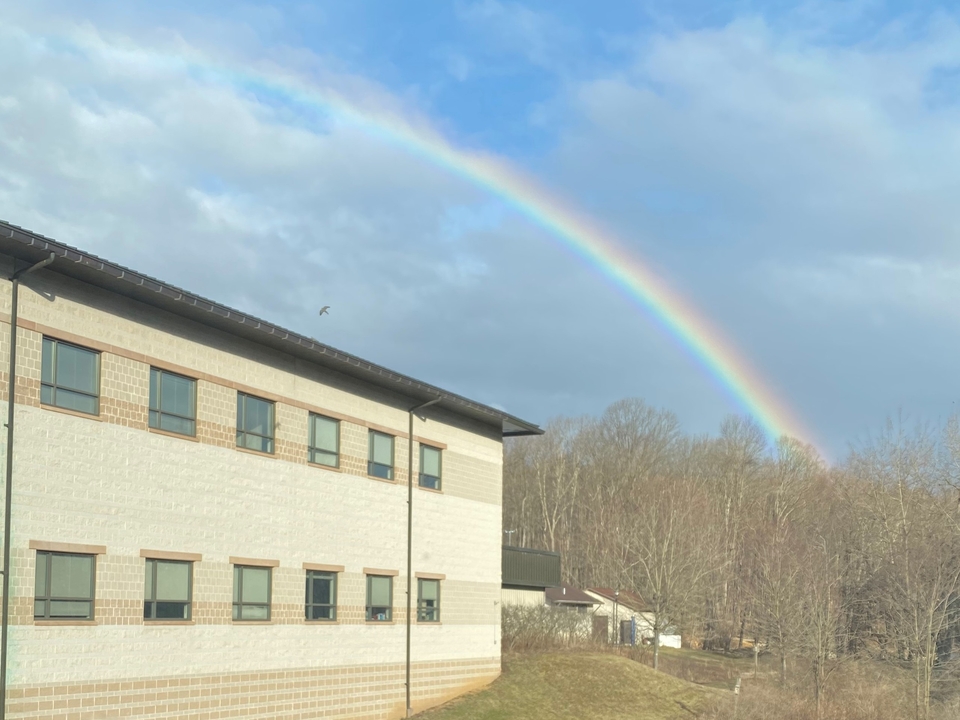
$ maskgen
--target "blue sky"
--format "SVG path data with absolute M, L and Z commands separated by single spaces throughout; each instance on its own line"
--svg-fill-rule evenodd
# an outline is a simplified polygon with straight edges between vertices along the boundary
M 489 152 L 535 176 L 546 187 L 612 229 L 626 248 L 645 258 L 719 326 L 815 432 L 822 447 L 834 458 L 896 414 L 940 424 L 954 409 L 960 316 L 960 173 L 960 11 L 932 3 L 507 2 L 503 0 L 236 3 L 232 2 L 5 2 L 0 9 L 0 217 L 269 318 L 347 350 L 541 422 L 556 414 L 595 413 L 619 397 L 638 396 L 675 411 L 690 432 L 710 432 L 736 407 L 679 346 L 605 281 L 536 228 L 483 191 L 372 135 L 271 97 L 153 62 L 150 58 L 201 55 L 224 67 L 282 72 L 435 132 L 461 148 Z M 333 310 L 321 320 L 314 309 L 329 304 Z

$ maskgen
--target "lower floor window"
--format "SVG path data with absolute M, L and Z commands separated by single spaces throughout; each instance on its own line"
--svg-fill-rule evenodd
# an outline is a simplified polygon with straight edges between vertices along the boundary
M 233 603 L 233 620 L 241 621 L 270 619 L 271 573 L 270 568 L 250 566 L 234 565 Z
M 418 622 L 440 622 L 440 584 L 439 580 L 433 579 L 418 579 L 418 594 L 417 617 Z
M 306 620 L 336 620 L 336 573 L 320 571 L 307 571 L 306 578 Z
M 192 562 L 146 559 L 144 607 L 144 619 L 164 619 L 187 620 L 191 619 Z
M 392 621 L 392 590 L 393 580 L 392 576 L 368 575 L 366 579 L 366 621 Z
M 95 555 L 38 551 L 36 559 L 36 572 L 34 618 L 39 619 L 94 619 Z

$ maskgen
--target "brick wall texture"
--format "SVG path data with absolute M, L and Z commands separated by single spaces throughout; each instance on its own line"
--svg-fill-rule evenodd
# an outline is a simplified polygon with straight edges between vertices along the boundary
M 21 290 L 13 510 L 8 718 L 55 720 L 109 718 L 395 718 L 404 717 L 407 407 L 409 401 L 309 364 L 69 280 L 43 272 Z M 415 424 L 414 459 L 419 441 L 443 448 L 443 491 L 414 491 L 413 571 L 441 575 L 441 623 L 413 625 L 413 705 L 420 710 L 487 683 L 499 674 L 501 441 L 496 430 L 439 412 Z M 36 554 L 30 543 L 76 543 L 106 547 L 97 557 L 95 619 L 90 623 L 48 623 L 33 619 Z M 100 416 L 84 417 L 39 404 L 42 337 L 46 335 L 100 351 Z M 192 620 L 188 623 L 159 623 L 142 620 L 145 550 L 194 554 Z M 197 377 L 197 436 L 187 439 L 151 431 L 148 426 L 150 366 Z M 231 557 L 273 561 L 270 622 L 234 623 L 231 613 L 233 573 Z M 275 401 L 276 452 L 270 456 L 236 449 L 237 390 Z M 340 566 L 336 622 L 307 622 L 304 618 L 305 563 Z M 308 463 L 308 413 L 326 414 L 341 421 L 341 463 L 335 470 Z M 367 623 L 364 617 L 366 568 L 395 571 L 392 623 Z M 371 428 L 396 435 L 394 482 L 367 477 L 367 437 Z M 0 412 L 6 413 L 9 348 L 9 283 L 0 295 Z

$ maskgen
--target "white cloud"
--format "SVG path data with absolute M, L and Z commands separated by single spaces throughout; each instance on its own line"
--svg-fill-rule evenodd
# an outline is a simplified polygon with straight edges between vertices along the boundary
M 20 14 L 19 20 L 0 13 L 0 99 L 0 155 L 0 214 L 2 218 L 127 265 L 377 361 L 485 401 L 545 412 L 535 398 L 555 383 L 554 369 L 542 370 L 564 343 L 562 326 L 590 312 L 588 307 L 542 320 L 543 310 L 591 275 L 564 272 L 570 261 L 544 242 L 541 234 L 468 184 L 357 127 L 242 88 L 242 84 L 211 82 L 184 63 L 156 61 L 158 53 L 168 58 L 202 52 L 231 67 L 266 67 L 314 79 L 367 108 L 429 126 L 429 120 L 406 107 L 407 101 L 362 78 L 346 75 L 309 53 L 290 51 L 268 64 L 258 48 L 231 49 L 201 48 L 168 33 L 125 34 L 54 16 L 48 23 Z M 530 282 L 540 274 L 565 278 L 564 285 Z M 518 354 L 524 362 L 503 363 L 504 352 Z M 330 314 L 319 320 L 316 310 L 331 304 Z
M 929 104 L 930 78 L 940 70 L 960 67 L 960 28 L 949 19 L 934 20 L 921 37 L 888 37 L 847 47 L 774 32 L 762 19 L 742 19 L 720 29 L 679 32 L 637 40 L 636 61 L 622 73 L 573 86 L 557 115 L 573 112 L 558 161 L 568 174 L 592 184 L 598 166 L 619 191 L 611 197 L 634 201 L 648 192 L 670 193 L 696 201 L 696 217 L 678 220 L 705 223 L 696 229 L 705 243 L 722 240 L 728 250 L 739 246 L 744 256 L 818 249 L 896 253 L 916 250 L 956 253 L 959 227 L 953 209 L 960 187 L 960 104 Z M 636 217 L 625 202 L 618 210 L 633 221 Z
M 477 192 L 437 170 L 352 128 L 334 123 L 318 130 L 305 126 L 301 117 L 229 86 L 211 84 L 175 65 L 161 66 L 127 39 L 104 37 L 89 27 L 73 29 L 85 37 L 81 47 L 61 47 L 8 24 L 0 28 L 0 66 L 18 70 L 0 74 L 0 106 L 0 206 L 6 219 L 195 288 L 253 312 L 295 320 L 330 298 L 354 292 L 349 283 L 359 274 L 377 277 L 381 297 L 357 307 L 349 325 L 360 335 L 411 310 L 420 295 L 456 291 L 459 284 L 482 270 L 465 249 L 447 254 L 438 219 L 444 206 L 477 201 Z M 210 267 L 218 268 L 219 279 L 209 276 Z M 286 288 L 277 295 L 265 288 Z

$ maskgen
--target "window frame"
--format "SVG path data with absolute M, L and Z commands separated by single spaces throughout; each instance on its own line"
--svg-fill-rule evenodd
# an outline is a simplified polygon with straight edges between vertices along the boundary
M 96 417 L 100 415 L 101 407 L 101 352 L 78 344 L 64 341 L 54 337 L 43 335 L 41 343 L 41 383 L 40 400 L 42 406 L 54 407 L 71 412 L 75 412 Z M 95 394 L 61 385 L 57 381 L 57 358 L 60 344 L 66 346 L 92 354 L 95 358 L 95 380 L 96 390 Z M 57 389 L 94 399 L 96 408 L 95 413 L 68 407 L 57 403 Z M 48 342 L 53 343 L 53 354 L 51 361 L 52 382 L 44 382 L 43 377 L 43 354 Z M 52 389 L 52 402 L 43 402 L 43 391 L 44 387 Z
M 371 429 L 368 432 L 368 452 L 367 475 L 382 480 L 391 481 L 395 481 L 396 445 L 396 437 L 387 433 Z M 388 467 L 382 463 L 375 462 L 374 457 L 374 439 L 377 435 L 389 439 L 391 444 L 391 463 Z M 378 468 L 385 468 L 387 475 L 380 475 L 374 472 Z
M 236 431 L 237 435 L 236 444 L 239 449 L 273 455 L 276 448 L 276 402 L 237 390 L 237 415 L 238 419 Z M 270 435 L 261 435 L 246 429 L 246 398 L 265 403 L 270 407 Z M 241 442 L 241 435 L 245 441 L 247 435 L 269 441 L 269 450 L 260 450 L 248 447 L 245 442 Z M 240 427 L 242 417 L 244 428 Z
M 153 366 L 150 366 L 150 381 L 151 385 L 150 400 L 148 411 L 148 424 L 150 428 L 187 437 L 197 437 L 197 396 L 198 386 L 197 379 L 184 375 Z M 162 410 L 162 383 L 164 374 L 177 378 L 190 381 L 192 388 L 192 395 L 193 417 L 188 417 Z M 185 420 L 191 422 L 193 427 L 193 433 L 185 433 L 161 427 L 163 416 L 168 416 L 180 420 Z M 153 382 L 156 374 L 157 380 L 156 398 L 158 407 L 152 407 L 153 391 Z M 154 424 L 154 417 L 155 413 L 157 418 L 157 424 Z
M 173 560 L 161 558 L 145 558 L 145 567 L 149 567 L 153 563 L 152 581 L 153 599 L 144 597 L 144 622 L 181 622 L 192 621 L 193 587 L 194 562 L 186 560 Z M 186 617 L 180 618 L 156 618 L 156 607 L 159 602 L 180 602 L 178 601 L 161 601 L 156 599 L 158 564 L 161 563 L 184 565 L 188 565 L 186 613 Z M 147 616 L 147 605 L 151 605 L 151 616 Z
M 443 463 L 443 452 L 441 448 L 421 443 L 419 446 L 419 453 L 420 471 L 418 474 L 418 485 L 422 488 L 438 491 L 442 491 Z M 428 475 L 423 472 L 424 464 L 424 450 L 429 450 L 436 451 L 438 455 L 438 468 L 439 474 L 436 476 Z M 436 480 L 436 486 L 432 486 L 424 482 L 424 478 L 432 478 Z
M 339 469 L 340 465 L 340 452 L 341 420 L 317 413 L 310 412 L 308 416 L 309 429 L 308 446 L 308 461 L 313 464 Z M 315 419 L 319 419 L 334 422 L 336 427 L 336 448 L 334 451 L 317 447 Z M 316 459 L 316 453 L 324 453 L 328 455 L 334 455 L 335 463 L 331 465 L 327 463 L 321 462 Z
M 373 623 L 388 623 L 393 622 L 394 580 L 393 575 L 386 575 L 370 573 L 365 576 L 366 591 L 365 594 L 365 616 L 366 622 Z M 389 583 L 389 605 L 385 606 L 380 605 L 374 606 L 370 604 L 371 598 L 371 580 L 376 579 L 386 579 Z M 373 616 L 372 610 L 376 608 L 386 608 L 386 617 L 380 619 Z
M 44 580 L 47 593 L 42 597 L 37 595 L 36 576 L 35 571 L 34 604 L 34 620 L 60 622 L 95 621 L 96 581 L 97 555 L 89 553 L 63 552 L 44 550 L 37 550 L 35 562 L 38 566 L 40 556 L 47 557 Z M 66 556 L 91 558 L 90 598 L 70 597 L 55 597 L 51 594 L 52 586 L 52 556 Z M 85 602 L 89 604 L 89 613 L 84 616 L 52 616 L 50 610 L 51 602 Z M 36 615 L 36 602 L 44 602 L 44 614 Z
M 418 592 L 417 597 L 416 617 L 418 623 L 435 624 L 439 624 L 441 619 L 441 581 L 436 578 L 417 578 L 417 588 Z M 436 584 L 436 606 L 433 608 L 426 608 L 423 604 L 423 599 L 422 590 L 424 582 Z M 434 616 L 431 620 L 424 616 L 430 611 Z
M 236 623 L 263 622 L 270 622 L 272 618 L 272 582 L 273 568 L 267 566 L 238 564 L 233 564 L 235 578 L 238 570 L 240 571 L 240 578 L 236 585 L 240 597 L 234 596 L 232 604 L 232 621 Z M 245 570 L 267 571 L 267 603 L 243 602 L 243 574 Z M 243 607 L 266 607 L 266 618 L 243 618 Z
M 337 622 L 338 597 L 339 583 L 338 572 L 321 570 L 306 570 L 305 577 L 306 592 L 305 605 L 305 622 Z M 326 575 L 332 583 L 331 603 L 327 604 L 312 602 L 312 582 Z M 311 608 L 329 608 L 331 617 L 311 617 Z

